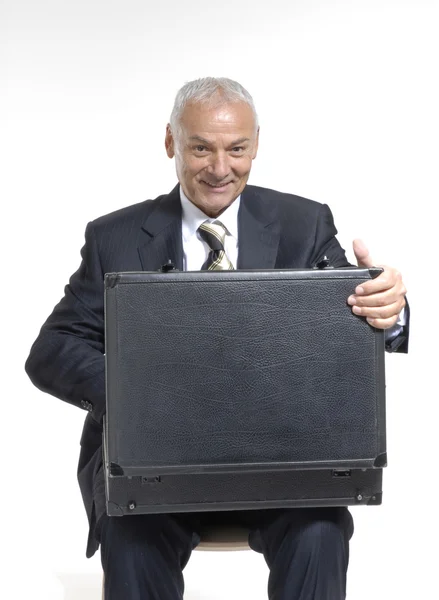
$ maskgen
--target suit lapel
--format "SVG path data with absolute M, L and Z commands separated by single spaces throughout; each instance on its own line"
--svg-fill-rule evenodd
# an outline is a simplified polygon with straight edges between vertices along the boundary
M 242 193 L 240 207 L 238 215 L 238 269 L 271 269 L 275 267 L 280 235 L 280 222 L 276 204 L 268 199 L 266 195 L 262 195 L 260 189 L 247 186 Z
M 145 236 L 145 241 L 139 245 L 138 250 L 143 270 L 148 271 L 155 271 L 159 269 L 170 260 L 178 270 L 183 270 L 183 259 L 181 213 L 181 205 L 179 193 L 179 185 L 177 185 L 170 194 L 159 199 L 155 207 L 145 220 L 142 226 Z
M 238 258 L 238 269 L 271 269 L 275 267 L 280 235 L 280 222 L 276 204 L 269 199 L 260 189 L 247 186 L 242 193 L 238 217 L 238 235 L 239 239 Z M 171 193 L 159 199 L 153 209 L 146 218 L 142 226 L 145 239 L 138 247 L 139 256 L 144 271 L 157 271 L 170 260 L 178 270 L 183 270 L 183 255 L 181 222 L 182 216 L 178 184 Z

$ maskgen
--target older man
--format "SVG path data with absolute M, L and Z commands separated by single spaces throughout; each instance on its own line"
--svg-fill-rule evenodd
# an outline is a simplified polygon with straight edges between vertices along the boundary
M 252 98 L 240 84 L 231 80 L 208 78 L 187 83 L 178 93 L 164 141 L 169 158 L 175 157 L 179 184 L 171 193 L 118 211 L 88 223 L 80 267 L 65 288 L 65 295 L 43 326 L 26 362 L 26 370 L 37 388 L 90 411 L 84 426 L 78 476 L 90 524 L 87 556 L 92 556 L 100 544 L 107 600 L 177 600 L 183 598 L 183 569 L 207 519 L 218 523 L 234 521 L 248 526 L 250 547 L 263 553 L 270 570 L 268 590 L 270 600 L 341 600 L 345 595 L 349 540 L 353 530 L 351 516 L 345 508 L 275 510 L 228 513 L 137 516 L 111 518 L 106 515 L 101 450 L 102 418 L 105 411 L 103 277 L 105 272 L 155 270 L 170 259 L 181 269 L 308 268 L 326 256 L 333 266 L 348 266 L 347 258 L 335 237 L 336 231 L 329 207 L 295 196 L 247 185 L 252 163 L 257 154 L 259 126 Z M 399 272 L 387 266 L 379 277 L 354 290 L 346 301 L 373 326 L 387 330 L 387 350 L 407 351 L 407 327 L 400 319 L 405 303 L 405 290 Z M 372 260 L 362 242 L 354 241 L 354 251 L 359 265 L 372 266 Z

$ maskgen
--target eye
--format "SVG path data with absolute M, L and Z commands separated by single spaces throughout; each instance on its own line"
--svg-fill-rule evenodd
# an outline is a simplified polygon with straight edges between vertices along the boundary
M 194 147 L 194 148 L 196 152 L 203 152 L 207 150 L 207 147 L 203 145 L 198 145 Z
M 232 148 L 232 152 L 237 153 L 242 153 L 244 151 L 244 147 L 240 146 L 239 146 Z

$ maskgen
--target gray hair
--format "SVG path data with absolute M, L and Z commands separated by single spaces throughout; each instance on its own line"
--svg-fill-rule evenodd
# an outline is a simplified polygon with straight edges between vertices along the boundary
M 213 108 L 225 102 L 235 103 L 236 102 L 246 102 L 250 107 L 254 115 L 256 130 L 258 127 L 258 118 L 252 97 L 249 93 L 242 85 L 235 81 L 227 78 L 221 78 L 207 77 L 188 82 L 178 91 L 170 119 L 170 125 L 174 138 L 179 135 L 181 129 L 180 124 L 183 111 L 188 103 L 201 103 Z

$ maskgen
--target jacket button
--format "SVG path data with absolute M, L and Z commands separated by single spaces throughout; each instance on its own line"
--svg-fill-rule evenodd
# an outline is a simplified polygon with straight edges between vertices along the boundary
M 80 403 L 83 408 L 87 408 L 87 402 L 85 400 L 81 400 L 81 402 Z

